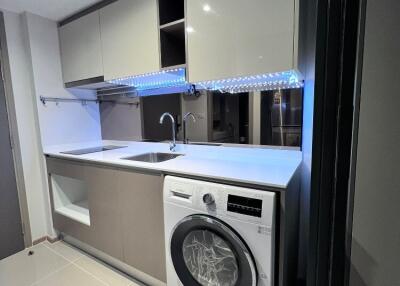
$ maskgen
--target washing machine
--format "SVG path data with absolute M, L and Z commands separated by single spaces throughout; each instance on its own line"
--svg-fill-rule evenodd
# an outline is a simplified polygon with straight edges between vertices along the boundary
M 165 237 L 167 276 L 167 286 L 272 286 L 274 282 L 274 246 L 276 202 L 275 194 L 270 192 L 214 183 L 171 176 L 166 176 L 164 183 L 164 203 Z

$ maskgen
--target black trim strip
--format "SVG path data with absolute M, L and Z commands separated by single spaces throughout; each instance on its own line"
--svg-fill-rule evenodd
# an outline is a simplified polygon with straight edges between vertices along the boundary
M 76 81 L 65 83 L 65 87 L 68 88 L 70 88 L 79 87 L 96 83 L 99 83 L 104 82 L 104 76 L 100 76 L 98 77 L 97 77 L 86 79 Z
M 348 286 L 348 274 L 349 268 L 347 247 L 348 232 L 347 227 L 350 205 L 349 192 L 351 159 L 354 111 L 354 104 L 358 51 L 359 31 L 361 23 L 360 18 L 360 5 L 362 0 L 352 0 L 334 1 L 324 0 L 318 2 L 315 96 L 313 145 L 310 214 L 310 230 L 307 285 L 312 286 L 326 285 L 335 286 Z

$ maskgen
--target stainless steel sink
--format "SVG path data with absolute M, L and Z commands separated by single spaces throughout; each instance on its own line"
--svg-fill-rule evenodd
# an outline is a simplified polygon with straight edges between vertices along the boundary
M 163 153 L 144 153 L 146 154 L 142 154 L 134 156 L 122 158 L 122 159 L 127 160 L 134 161 L 138 161 L 152 163 L 157 163 L 162 162 L 176 158 L 180 156 L 183 156 L 183 154 Z
M 219 143 L 215 143 L 199 142 L 190 142 L 187 144 L 192 145 L 197 145 L 212 146 L 220 146 L 223 144 Z

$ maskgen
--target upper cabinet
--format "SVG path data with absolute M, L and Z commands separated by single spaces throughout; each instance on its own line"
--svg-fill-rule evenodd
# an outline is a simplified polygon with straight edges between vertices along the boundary
M 61 51 L 61 55 L 63 75 L 64 82 L 67 83 L 102 76 L 103 74 L 102 54 L 101 47 L 99 17 L 99 12 L 95 11 L 74 21 L 61 26 L 59 30 Z
M 229 0 L 188 0 L 186 4 L 186 28 L 188 40 L 188 63 L 189 81 L 193 83 L 213 80 L 291 70 L 297 68 L 297 31 L 298 27 L 297 18 L 297 0 L 254 0 L 250 1 L 242 0 L 233 1 Z
M 179 86 L 187 89 L 187 81 L 201 88 L 231 92 L 243 92 L 242 87 L 264 89 L 299 87 L 301 75 L 297 73 L 298 37 L 298 0 L 255 0 L 249 1 L 237 0 L 119 0 L 110 3 L 98 10 L 59 27 L 64 80 L 66 83 L 73 82 L 70 86 L 82 85 L 88 81 L 74 83 L 77 81 L 94 78 L 98 81 L 133 86 L 139 91 Z
M 101 44 L 103 55 L 104 74 L 105 80 L 109 80 L 124 77 L 137 75 L 154 72 L 160 70 L 160 63 L 158 19 L 158 12 L 157 0 L 120 0 L 100 9 Z

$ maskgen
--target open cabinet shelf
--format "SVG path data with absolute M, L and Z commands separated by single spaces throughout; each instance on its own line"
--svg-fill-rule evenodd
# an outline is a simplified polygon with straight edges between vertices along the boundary
M 54 208 L 54 212 L 69 218 L 85 225 L 90 226 L 90 216 L 88 200 L 88 188 L 85 182 L 81 180 L 75 178 L 65 177 L 60 175 L 52 174 L 51 179 L 53 195 Z
M 158 1 L 159 5 L 159 12 L 160 24 L 161 26 L 168 23 L 173 22 L 177 20 L 183 19 L 185 17 L 184 12 L 184 0 L 160 0 Z
M 182 65 L 186 64 L 186 50 L 185 27 L 185 23 L 183 19 L 161 26 L 160 29 L 161 53 L 161 64 L 162 68 Z
M 55 212 L 69 218 L 79 222 L 86 225 L 90 226 L 90 218 L 88 206 L 88 202 L 89 201 L 86 200 L 82 201 L 67 205 L 59 207 L 60 208 L 55 209 Z

